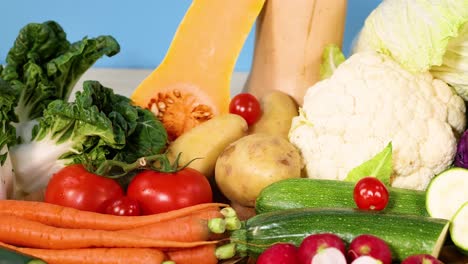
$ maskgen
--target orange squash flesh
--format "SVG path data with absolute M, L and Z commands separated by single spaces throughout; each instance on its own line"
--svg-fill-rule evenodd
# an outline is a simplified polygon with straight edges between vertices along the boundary
M 230 100 L 230 82 L 237 58 L 254 23 L 264 4 L 265 0 L 194 0 L 182 20 L 166 55 L 161 64 L 136 88 L 131 97 L 135 104 L 151 110 L 159 116 L 168 131 L 169 136 L 173 139 L 200 123 L 209 119 L 215 115 L 227 113 Z

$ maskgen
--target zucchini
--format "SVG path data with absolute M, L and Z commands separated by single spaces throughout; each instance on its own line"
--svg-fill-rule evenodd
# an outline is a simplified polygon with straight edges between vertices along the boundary
M 456 213 L 451 221 L 452 223 L 450 227 L 450 235 L 453 242 L 463 253 L 468 255 L 468 201 L 461 206 L 461 207 Z
M 468 169 L 454 167 L 441 173 L 432 179 L 426 191 L 426 208 L 431 217 L 441 218 L 451 220 L 455 213 L 464 203 L 468 201 Z
M 279 210 L 308 207 L 315 208 L 357 208 L 353 198 L 353 194 L 355 183 L 342 181 L 301 178 L 299 179 L 288 179 L 276 182 L 268 186 L 262 190 L 256 200 L 255 208 L 258 214 Z M 426 209 L 425 192 L 391 187 L 387 187 L 389 194 L 389 202 L 384 212 L 400 213 L 424 216 L 428 216 Z
M 257 215 L 244 222 L 241 228 L 231 233 L 231 242 L 235 244 L 237 253 L 242 256 L 246 255 L 256 257 L 273 244 L 279 242 L 289 242 L 298 246 L 307 235 L 318 233 L 332 233 L 341 237 L 345 242 L 349 243 L 357 236 L 363 234 L 372 234 L 386 241 L 391 249 L 393 258 L 400 261 L 408 256 L 416 254 L 430 254 L 437 257 L 445 240 L 449 225 L 449 220 L 410 215 L 398 214 L 391 214 L 379 212 L 358 210 L 346 208 L 301 208 L 276 211 Z
M 15 251 L 0 247 L 0 264 L 45 264 L 47 263 L 43 261 L 34 257 L 22 254 Z

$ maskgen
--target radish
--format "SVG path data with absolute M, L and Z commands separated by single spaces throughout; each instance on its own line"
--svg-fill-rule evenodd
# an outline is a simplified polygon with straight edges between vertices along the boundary
M 348 258 L 350 262 L 361 256 L 370 256 L 382 262 L 382 264 L 392 264 L 392 255 L 390 249 L 385 241 L 373 235 L 364 234 L 359 236 L 355 237 L 349 246 L 348 253 Z
M 400 263 L 404 264 L 441 264 L 443 263 L 433 256 L 428 254 L 419 254 L 417 255 L 413 255 L 406 258 Z
M 351 264 L 379 264 L 383 263 L 381 261 L 376 259 L 372 257 L 367 255 L 363 255 L 363 256 L 358 257 L 351 262 Z
M 315 234 L 307 236 L 302 242 L 299 247 L 298 253 L 299 263 L 304 264 L 310 264 L 315 255 L 317 255 L 321 251 L 328 248 L 334 248 L 341 252 L 344 256 L 345 252 L 345 245 L 341 238 L 335 234 L 327 233 L 322 233 L 320 234 Z
M 336 248 L 332 247 L 328 247 L 319 251 L 315 256 L 314 255 L 310 264 L 345 264 L 347 263 L 346 258 L 342 251 Z
M 262 253 L 257 260 L 256 264 L 297 264 L 298 262 L 297 247 L 292 244 L 288 243 L 278 243 L 271 246 Z

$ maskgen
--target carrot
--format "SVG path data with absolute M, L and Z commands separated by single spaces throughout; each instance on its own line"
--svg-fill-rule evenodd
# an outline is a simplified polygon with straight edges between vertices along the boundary
M 212 244 L 210 245 L 205 245 L 187 249 L 183 249 L 172 251 L 168 251 L 167 254 L 170 260 L 171 260 L 178 264 L 188 264 L 197 263 L 210 264 L 214 264 L 218 263 L 218 259 L 216 257 L 215 253 L 216 245 Z
M 145 248 L 97 248 L 75 249 L 62 250 L 46 249 L 25 248 L 17 247 L 0 242 L 0 247 L 6 248 L 17 252 L 38 258 L 43 260 L 50 264 L 87 264 L 91 263 L 96 264 L 126 264 L 130 263 L 135 264 L 146 264 L 150 263 L 159 264 L 163 262 L 165 258 L 165 254 L 161 250 Z
M 40 222 L 51 226 L 71 228 L 110 230 L 117 230 L 135 228 L 158 222 L 174 219 L 179 217 L 186 216 L 198 211 L 210 208 L 216 208 L 225 207 L 229 205 L 218 203 L 208 203 L 196 205 L 164 213 L 142 216 L 118 216 L 78 210 L 73 208 L 42 202 L 11 200 L 0 200 L 0 214 L 7 215 L 16 216 Z
M 187 248 L 214 243 L 218 241 L 199 241 L 199 239 L 188 239 L 197 242 L 183 242 L 151 239 L 112 231 L 85 229 L 72 229 L 53 227 L 37 222 L 14 216 L 0 215 L 0 241 L 6 243 L 14 245 L 37 248 L 58 249 L 71 249 L 95 247 L 136 247 L 165 249 L 176 248 Z M 178 227 L 171 227 L 176 229 Z
M 131 234 L 152 239 L 177 241 L 186 242 L 204 241 L 214 239 L 220 239 L 220 236 L 211 232 L 208 227 L 208 220 L 217 217 L 223 217 L 219 210 L 215 208 L 211 208 L 194 213 L 192 215 L 181 217 L 175 219 L 159 222 L 145 226 L 136 228 L 116 231 L 120 233 Z

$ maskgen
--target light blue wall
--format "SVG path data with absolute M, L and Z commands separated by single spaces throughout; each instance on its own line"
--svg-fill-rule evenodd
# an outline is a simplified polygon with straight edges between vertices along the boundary
M 69 40 L 74 41 L 78 40 L 85 36 L 92 37 L 103 34 L 113 35 L 121 45 L 121 52 L 112 58 L 106 58 L 99 61 L 95 66 L 100 67 L 135 68 L 154 68 L 162 59 L 172 39 L 173 35 L 191 0 L 101 0 L 5 0 L 2 4 L 2 22 L 0 26 L 0 63 L 4 63 L 6 55 L 21 27 L 30 22 L 42 22 L 46 20 L 55 20 L 60 23 L 68 35 Z M 380 0 L 348 0 L 348 12 L 344 43 L 344 51 L 347 55 L 352 41 L 362 24 L 365 18 L 380 2 Z M 243 49 L 236 66 L 237 71 L 247 71 L 250 67 L 253 48 L 253 34 L 251 33 Z

